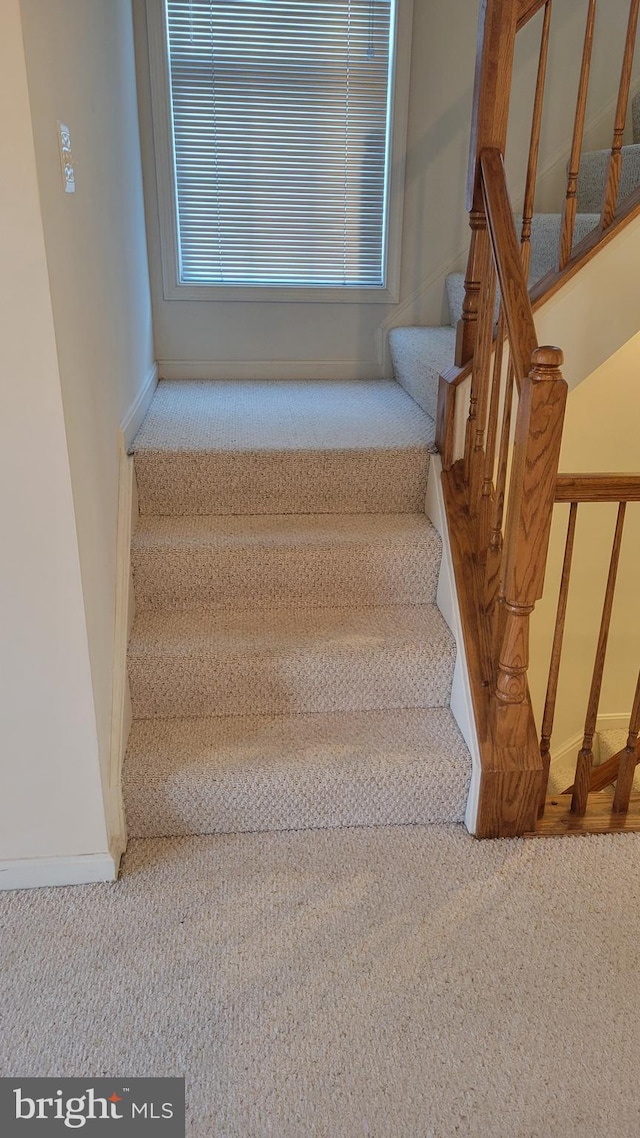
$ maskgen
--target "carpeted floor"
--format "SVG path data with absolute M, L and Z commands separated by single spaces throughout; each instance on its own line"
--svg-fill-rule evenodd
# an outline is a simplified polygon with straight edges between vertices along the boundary
M 580 1138 L 635 1138 L 640 1132 L 640 883 L 640 836 L 476 843 L 456 825 L 200 837 L 132 842 L 120 884 L 5 894 L 0 899 L 0 946 L 3 978 L 0 1071 L 10 1075 L 186 1075 L 189 1138 Z

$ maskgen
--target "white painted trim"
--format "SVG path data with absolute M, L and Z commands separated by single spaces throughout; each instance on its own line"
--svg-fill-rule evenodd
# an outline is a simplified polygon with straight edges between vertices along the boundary
M 0 890 L 8 890 L 88 884 L 116 880 L 118 876 L 119 862 L 111 853 L 106 852 L 91 854 L 29 858 L 0 861 Z
M 624 730 L 628 732 L 631 715 L 630 710 L 625 713 L 605 713 L 597 716 L 596 730 L 598 733 L 611 730 Z
M 603 731 L 618 730 L 628 730 L 630 718 L 630 712 L 625 713 L 604 713 L 597 716 L 596 729 L 593 744 L 594 757 L 597 765 L 600 759 L 599 744 L 599 736 Z M 560 746 L 552 748 L 551 757 L 551 763 L 560 763 L 572 757 L 576 758 L 584 740 L 582 731 L 567 739 Z
M 453 635 L 456 643 L 456 657 L 450 705 L 452 712 L 470 753 L 472 762 L 472 773 L 465 818 L 465 824 L 471 834 L 475 833 L 477 820 L 481 767 L 481 763 L 462 626 L 455 584 L 454 571 L 441 483 L 442 463 L 439 455 L 432 455 L 430 462 L 426 503 L 426 513 L 442 538 L 442 554 L 437 593 L 437 604 Z
M 346 304 L 396 303 L 399 293 L 406 152 L 413 15 L 413 0 L 396 0 L 396 13 L 393 31 L 393 69 L 390 77 L 391 95 L 391 144 L 389 158 L 389 191 L 387 213 L 386 283 L 384 287 L 324 288 L 305 288 L 255 287 L 181 284 L 179 278 L 178 233 L 175 188 L 167 35 L 163 0 L 146 0 L 146 27 L 151 88 L 151 105 L 160 228 L 160 248 L 164 299 L 172 301 L 221 302 L 337 303 Z
M 158 364 L 154 363 L 147 375 L 134 401 L 130 406 L 122 420 L 120 428 L 124 441 L 124 450 L 128 449 L 147 412 L 155 391 L 158 381 Z
M 231 361 L 217 360 L 158 360 L 160 379 L 177 380 L 187 379 L 262 380 L 368 380 L 381 378 L 376 363 L 353 359 L 347 360 L 235 360 Z
M 116 586 L 114 632 L 114 645 L 110 739 L 109 772 L 106 807 L 111 846 L 117 860 L 126 848 L 126 823 L 122 793 L 122 770 L 132 718 L 127 668 L 127 647 L 134 614 L 134 597 L 131 580 L 131 545 L 136 513 L 134 459 L 126 453 L 125 436 L 121 434 L 119 442 L 119 480 L 116 552 Z

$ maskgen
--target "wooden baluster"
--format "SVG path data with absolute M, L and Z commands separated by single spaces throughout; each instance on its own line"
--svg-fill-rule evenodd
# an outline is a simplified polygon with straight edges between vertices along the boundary
M 466 486 L 470 485 L 473 452 L 474 448 L 478 405 L 486 378 L 483 358 L 476 359 L 474 354 L 474 361 L 471 379 L 469 410 L 465 433 L 464 462 L 464 478 Z M 485 220 L 485 225 L 477 230 L 477 243 L 476 248 L 478 275 L 480 284 L 478 292 L 480 299 L 479 310 L 485 307 L 484 299 L 491 262 L 491 256 L 488 233 Z M 476 352 L 481 339 L 476 334 Z M 483 331 L 486 339 L 486 326 Z
M 501 609 L 495 608 L 500 597 L 500 579 L 502 544 L 502 528 L 509 454 L 509 448 L 515 376 L 512 362 L 510 359 L 507 368 L 502 413 L 502 419 L 496 471 L 495 489 L 491 506 L 491 516 L 488 551 L 485 569 L 485 593 L 484 597 L 486 612 L 490 615 L 492 626 L 492 638 L 496 652 L 501 644 L 502 627 L 500 623 Z
M 465 281 L 465 296 L 462 319 L 458 325 L 455 362 L 458 367 L 463 367 L 474 354 L 478 327 L 477 321 L 480 281 L 478 270 L 478 235 L 484 224 L 484 213 L 479 174 L 479 157 L 485 147 L 495 147 L 504 153 L 506 143 L 516 30 L 521 11 L 520 0 L 481 0 L 477 45 L 467 190 L 467 201 L 471 230 L 471 245 Z
M 486 234 L 486 217 L 483 210 L 472 210 L 469 215 L 469 223 L 471 230 L 471 243 L 464 284 L 465 292 L 462 309 L 462 315 L 456 329 L 455 366 L 462 367 L 474 356 L 478 327 L 478 314 L 482 275 L 480 267 Z
M 604 601 L 584 730 L 583 744 L 578 756 L 571 807 L 572 812 L 579 815 L 584 815 L 587 806 L 593 760 L 592 744 L 596 726 L 609 631 L 624 522 L 626 503 L 622 501 L 619 506 Z
M 482 488 L 481 515 L 480 521 L 481 531 L 480 548 L 486 553 L 490 543 L 490 515 L 492 500 L 499 412 L 505 339 L 505 324 L 503 308 L 500 306 L 494 350 L 494 358 L 491 385 L 491 395 L 488 418 L 486 447 Z
M 631 0 L 628 24 L 614 125 L 613 141 L 602 205 L 601 228 L 606 229 L 614 221 L 618 198 L 622 165 L 622 151 L 623 137 L 626 119 L 640 6 L 640 0 Z
M 471 444 L 469 491 L 469 507 L 471 516 L 477 519 L 480 509 L 484 471 L 484 457 L 485 437 L 492 371 L 491 365 L 496 291 L 496 274 L 492 259 L 489 257 L 485 272 L 479 313 L 478 334 L 474 359 L 474 377 L 477 376 L 477 399 Z
M 544 812 L 544 799 L 548 783 L 550 763 L 550 743 L 553 727 L 562 650 L 575 532 L 578 506 L 577 502 L 571 502 L 561 578 L 548 681 L 543 716 L 541 735 L 540 751 L 544 769 L 544 789 L 540 807 L 540 817 Z
M 547 0 L 545 6 L 542 31 L 533 111 L 529 153 L 525 189 L 521 237 L 522 259 L 525 276 L 528 280 L 531 255 L 531 231 L 534 208 L 543 106 L 546 76 L 552 4 L 551 0 Z
M 529 628 L 529 617 L 543 589 L 567 390 L 560 368 L 564 357 L 558 348 L 542 347 L 533 350 L 531 371 L 522 383 L 518 411 L 504 545 L 504 631 L 498 661 L 494 707 L 494 740 L 498 746 L 521 746 L 525 744 L 529 706 L 527 684 Z
M 614 813 L 625 813 L 628 809 L 638 757 L 637 743 L 640 732 L 640 674 L 637 683 L 629 725 L 629 732 L 626 747 L 620 758 L 618 776 L 612 809 Z
M 596 0 L 589 0 L 575 119 L 568 175 L 566 195 L 563 208 L 561 228 L 559 268 L 563 269 L 571 257 L 577 205 L 577 185 L 582 147 L 595 23 Z

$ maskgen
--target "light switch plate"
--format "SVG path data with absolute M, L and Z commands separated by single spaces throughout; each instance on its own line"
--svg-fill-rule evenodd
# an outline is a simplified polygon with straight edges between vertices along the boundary
M 75 193 L 75 174 L 73 162 L 73 157 L 71 149 L 71 141 L 69 127 L 58 121 L 58 134 L 62 173 L 63 186 L 65 193 Z

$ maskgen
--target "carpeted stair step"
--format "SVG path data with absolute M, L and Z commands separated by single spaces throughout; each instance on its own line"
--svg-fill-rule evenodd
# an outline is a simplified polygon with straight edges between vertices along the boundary
M 395 378 L 416 403 L 429 415 L 431 421 L 435 422 L 439 376 L 444 371 L 451 367 L 454 361 L 456 332 L 452 326 L 445 325 L 436 327 L 416 327 L 394 328 L 389 335 L 389 343 Z
M 367 382 L 282 382 L 162 381 L 133 445 L 140 512 L 144 515 L 222 515 L 419 512 L 423 510 L 430 451 L 433 447 L 434 424 L 396 382 L 383 380 Z
M 611 150 L 607 149 L 584 153 L 581 159 L 577 187 L 578 211 L 599 214 L 602 206 L 604 188 L 608 174 Z M 622 147 L 622 162 L 618 200 L 620 201 L 640 185 L 640 145 L 636 143 Z
M 470 758 L 449 708 L 297 716 L 154 720 L 134 722 L 124 771 L 128 829 L 132 838 L 212 833 L 456 822 L 463 820 L 470 775 Z
M 316 515 L 142 517 L 133 539 L 132 560 L 137 610 L 202 607 L 238 609 L 296 605 L 303 607 L 405 605 L 435 602 L 441 547 L 439 535 L 424 514 L 320 514 Z
M 219 613 L 211 609 L 143 612 L 136 618 L 129 646 L 129 675 L 134 718 L 203 717 L 233 715 L 280 715 L 437 706 L 448 704 L 456 652 L 451 632 L 435 605 L 366 608 L 282 609 Z

